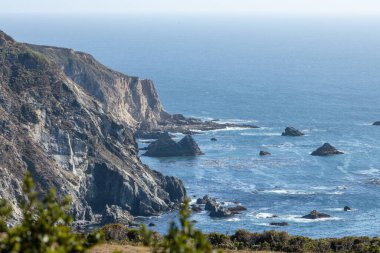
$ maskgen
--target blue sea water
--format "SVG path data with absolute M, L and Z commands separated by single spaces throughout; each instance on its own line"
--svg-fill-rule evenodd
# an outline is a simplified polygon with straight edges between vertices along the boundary
M 238 202 L 247 207 L 248 211 L 227 219 L 211 219 L 205 212 L 194 214 L 192 219 L 197 220 L 196 226 L 206 232 L 215 231 L 231 233 L 240 228 L 256 231 L 275 229 L 288 231 L 293 234 L 315 237 L 336 237 L 351 235 L 380 236 L 380 127 L 370 126 L 373 121 L 380 120 L 380 35 L 378 31 L 380 20 L 374 17 L 303 17 L 195 16 L 136 16 L 70 16 L 0 16 L 0 28 L 20 41 L 68 47 L 91 53 L 105 65 L 128 74 L 153 79 L 163 104 L 168 111 L 206 119 L 217 118 L 223 121 L 259 125 L 259 129 L 231 129 L 205 132 L 194 136 L 205 155 L 194 158 L 141 158 L 151 168 L 182 179 L 192 199 L 208 194 L 226 202 Z M 346 153 L 344 155 L 329 157 L 312 157 L 309 153 L 327 141 Z M 332 215 L 331 219 L 310 221 L 299 218 L 314 209 Z M 281 133 L 286 126 L 293 126 L 304 131 L 307 135 L 298 138 L 282 137 Z M 175 218 L 175 213 L 149 219 L 163 232 L 168 221 Z M 286 221 L 290 226 L 280 228 L 268 226 L 271 221 Z M 270 151 L 272 156 L 262 157 L 258 156 L 260 150 Z M 342 212 L 345 205 L 353 208 L 352 212 Z M 216 137 L 219 141 L 211 142 L 210 137 Z M 268 219 L 274 213 L 278 218 Z

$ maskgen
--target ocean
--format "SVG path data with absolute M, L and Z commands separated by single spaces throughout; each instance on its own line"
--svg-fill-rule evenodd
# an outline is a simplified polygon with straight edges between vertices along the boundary
M 90 53 L 105 65 L 127 74 L 154 80 L 161 101 L 168 112 L 208 119 L 218 119 L 225 122 L 259 125 L 260 129 L 246 129 L 236 128 L 205 132 L 194 136 L 205 155 L 193 158 L 140 158 L 151 168 L 182 179 L 192 200 L 207 194 L 224 202 L 238 202 L 247 207 L 247 211 L 227 219 L 212 219 L 204 212 L 193 214 L 192 219 L 197 221 L 196 226 L 206 232 L 216 231 L 230 234 L 241 228 L 252 231 L 279 230 L 315 238 L 350 236 L 380 236 L 380 127 L 372 126 L 373 121 L 380 120 L 380 35 L 378 31 L 380 21 L 377 17 L 311 16 L 189 16 L 130 15 L 120 16 L 32 16 L 2 15 L 0 19 L 0 28 L 19 41 L 66 47 Z M 324 143 L 328 142 L 346 154 L 332 157 L 314 157 L 309 154 Z M 157 231 L 164 232 L 168 222 L 176 217 L 175 212 L 148 219 L 147 222 L 155 222 Z M 329 219 L 307 220 L 299 218 L 315 209 L 331 215 Z M 303 137 L 282 137 L 281 132 L 288 126 L 293 126 L 305 132 Z M 273 227 L 268 224 L 275 221 L 289 222 L 287 227 Z M 259 157 L 259 150 L 271 151 L 271 156 Z M 343 206 L 349 206 L 354 210 L 343 212 Z M 218 138 L 217 142 L 210 142 L 211 137 Z M 269 219 L 274 214 L 277 218 Z

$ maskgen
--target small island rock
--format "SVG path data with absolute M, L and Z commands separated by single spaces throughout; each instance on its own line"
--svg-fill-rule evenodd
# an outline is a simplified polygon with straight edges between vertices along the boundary
M 334 147 L 328 143 L 324 143 L 323 146 L 320 147 L 311 153 L 311 155 L 316 156 L 327 156 L 331 155 L 344 154 L 344 153 L 338 150 Z
M 271 153 L 266 151 L 260 151 L 259 155 L 262 156 L 272 155 L 271 154 Z
M 308 214 L 304 216 L 302 216 L 302 218 L 307 219 L 314 219 L 327 218 L 331 217 L 331 216 L 327 214 L 321 213 L 315 210 L 312 211 Z
M 298 130 L 293 127 L 286 127 L 285 131 L 282 134 L 282 136 L 302 136 L 305 134 L 299 130 Z
M 380 126 L 380 121 L 377 121 L 372 124 L 375 126 Z
M 217 141 L 217 138 L 214 137 L 209 140 L 213 141 Z
M 186 135 L 183 139 L 178 142 L 175 142 L 168 133 L 161 135 L 157 141 L 153 142 L 147 147 L 147 152 L 143 155 L 154 157 L 163 157 L 184 156 L 194 156 L 203 154 L 195 141 L 191 135 Z
M 348 207 L 350 206 L 345 206 L 343 210 L 346 211 L 352 211 L 352 208 Z

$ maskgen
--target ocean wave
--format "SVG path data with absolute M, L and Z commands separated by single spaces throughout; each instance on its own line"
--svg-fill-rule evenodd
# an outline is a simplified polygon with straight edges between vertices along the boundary
M 270 190 L 262 190 L 261 193 L 273 194 L 286 195 L 314 195 L 318 194 L 333 195 L 341 195 L 345 193 L 342 191 L 310 191 L 302 190 L 284 189 L 272 189 Z
M 242 133 L 239 135 L 246 136 L 281 136 L 281 133 L 269 133 L 257 132 L 255 133 Z
M 247 124 L 256 123 L 259 121 L 252 119 L 221 119 L 217 121 L 218 123 L 225 124 Z
M 199 133 L 214 132 L 232 131 L 243 131 L 250 130 L 253 128 L 245 127 L 225 127 L 227 128 L 220 129 L 206 130 L 190 129 L 191 132 Z
M 342 218 L 336 217 L 323 218 L 315 219 L 306 219 L 301 217 L 304 215 L 286 215 L 278 217 L 282 220 L 295 223 L 309 223 L 318 222 L 331 221 L 335 221 L 342 220 Z
M 364 170 L 359 170 L 353 173 L 356 173 L 354 174 L 367 175 L 378 175 L 380 174 L 380 170 L 372 167 L 368 168 L 370 169 Z
M 253 213 L 254 216 L 258 219 L 262 219 L 275 218 L 279 218 L 277 217 L 273 217 L 278 215 L 276 215 L 271 213 Z
M 269 219 L 273 218 L 273 220 L 280 221 L 282 221 L 294 223 L 309 223 L 316 222 L 331 221 L 342 220 L 342 218 L 336 217 L 323 218 L 315 219 L 306 219 L 301 217 L 304 215 L 277 215 L 270 213 L 253 213 L 253 214 L 249 216 L 253 216 L 257 219 Z M 268 225 L 270 224 L 268 223 L 264 223 Z

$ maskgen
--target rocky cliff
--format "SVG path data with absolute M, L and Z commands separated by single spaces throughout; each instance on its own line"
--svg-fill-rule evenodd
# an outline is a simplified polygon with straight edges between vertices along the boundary
M 69 195 L 72 200 L 72 212 L 76 220 L 93 220 L 107 210 L 115 210 L 134 215 L 150 215 L 170 210 L 183 200 L 185 192 L 182 182 L 175 178 L 166 176 L 151 170 L 140 161 L 133 131 L 141 124 L 156 124 L 159 119 L 169 116 L 163 110 L 153 85 L 150 81 L 127 76 L 113 71 L 96 62 L 90 55 L 66 49 L 28 45 L 15 42 L 12 38 L 0 31 L 0 196 L 9 200 L 13 205 L 15 222 L 20 218 L 17 200 L 21 197 L 21 183 L 26 170 L 31 172 L 40 190 L 45 191 L 54 186 L 60 196 Z
M 170 117 L 170 115 L 164 111 L 154 86 L 151 80 L 142 80 L 137 77 L 131 77 L 121 73 L 112 70 L 97 62 L 91 55 L 69 49 L 45 46 L 40 46 L 27 44 L 25 45 L 40 53 L 50 60 L 56 63 L 69 78 L 84 89 L 89 94 L 95 98 L 104 105 L 105 109 L 118 120 L 129 125 L 130 127 L 137 128 L 141 125 L 148 125 L 154 127 L 162 120 Z

